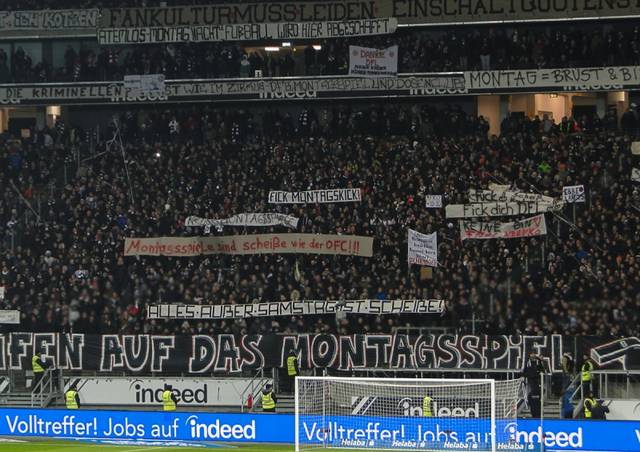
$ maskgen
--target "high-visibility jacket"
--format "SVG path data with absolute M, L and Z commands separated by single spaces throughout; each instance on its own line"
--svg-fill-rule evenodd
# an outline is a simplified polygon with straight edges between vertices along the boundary
M 172 397 L 172 391 L 168 390 L 164 390 L 162 394 L 163 410 L 166 411 L 175 411 L 176 409 L 176 404 Z
M 432 398 L 429 396 L 425 396 L 423 400 L 423 416 L 426 417 L 432 417 L 433 415 L 431 407 Z
M 276 403 L 274 399 L 273 398 L 273 391 L 268 391 L 270 392 L 263 392 L 261 395 L 261 402 L 263 410 L 271 410 L 275 409 L 276 405 Z
M 586 398 L 583 402 L 585 418 L 590 419 L 592 418 L 592 410 L 596 405 L 596 400 L 592 398 Z
M 38 355 L 34 355 L 31 360 L 32 366 L 32 371 L 35 373 L 42 373 L 44 372 L 44 368 L 39 364 L 40 359 Z
M 581 371 L 581 381 L 584 382 L 590 382 L 591 380 L 591 372 L 594 368 L 593 364 L 589 359 L 582 364 Z
M 68 409 L 79 409 L 76 398 L 77 392 L 78 391 L 72 390 L 68 390 L 66 393 L 65 397 L 66 407 Z
M 289 356 L 287 359 L 287 370 L 288 376 L 295 376 L 297 375 L 296 362 L 296 357 L 294 356 Z

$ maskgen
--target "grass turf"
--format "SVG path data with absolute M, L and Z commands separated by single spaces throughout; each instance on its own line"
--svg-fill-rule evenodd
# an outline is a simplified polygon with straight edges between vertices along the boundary
M 124 445 L 118 445 L 99 442 L 46 439 L 39 438 L 29 439 L 18 439 L 25 442 L 0 442 L 0 451 L 5 452 L 97 452 L 101 451 L 110 452 L 143 452 L 153 450 L 158 451 L 162 448 L 162 452 L 168 451 L 183 452 L 200 452 L 209 451 L 217 449 L 223 450 L 238 449 L 238 452 L 293 452 L 293 446 L 285 445 L 236 445 L 216 444 L 211 447 L 197 447 L 162 445 L 155 443 L 147 445 L 143 443 L 137 444 L 132 442 Z

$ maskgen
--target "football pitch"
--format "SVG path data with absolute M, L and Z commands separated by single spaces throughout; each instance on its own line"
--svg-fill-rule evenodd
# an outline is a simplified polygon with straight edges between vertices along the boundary
M 107 442 L 103 441 L 97 442 L 82 440 L 75 441 L 35 438 L 31 439 L 21 439 L 16 442 L 4 442 L 0 439 L 0 451 L 5 452 L 103 452 L 142 452 L 151 451 L 202 452 L 207 449 L 237 449 L 237 452 L 293 452 L 293 445 L 277 445 L 273 444 L 265 445 L 250 444 L 246 445 L 233 445 L 221 443 L 212 443 L 191 446 L 187 443 L 181 442 L 163 444 L 159 442 L 151 442 L 147 443 L 131 441 L 119 444 L 115 441 Z

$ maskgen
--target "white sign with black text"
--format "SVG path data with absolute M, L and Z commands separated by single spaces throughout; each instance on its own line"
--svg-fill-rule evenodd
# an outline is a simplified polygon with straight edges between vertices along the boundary
M 16 310 L 0 310 L 0 324 L 20 324 L 20 311 Z
M 636 182 L 640 182 L 640 168 L 632 168 L 631 175 L 631 181 Z
M 376 299 L 366 299 L 364 300 L 300 300 L 241 304 L 203 305 L 167 304 L 150 305 L 147 310 L 147 319 L 205 319 L 209 320 L 260 317 L 294 316 L 334 314 L 338 313 L 351 314 L 379 315 L 388 314 L 438 314 L 444 311 L 444 301 L 437 299 L 382 300 Z
M 192 227 L 204 226 L 205 227 L 239 226 L 254 227 L 263 227 L 281 225 L 294 229 L 297 227 L 299 219 L 295 217 L 278 213 L 241 213 L 225 219 L 213 219 L 203 218 L 196 216 L 188 216 L 185 221 L 185 226 Z
M 301 204 L 351 202 L 358 202 L 362 201 L 360 188 L 349 188 L 347 189 L 337 189 L 315 190 L 296 192 L 270 191 L 268 197 L 268 203 L 273 204 Z
M 573 186 L 563 186 L 563 201 L 567 203 L 582 203 L 586 202 L 585 192 L 584 185 L 577 185 Z
M 442 195 L 434 195 L 428 194 L 430 195 L 425 195 L 426 202 L 425 203 L 426 208 L 442 208 Z
M 398 57 L 398 46 L 394 46 L 383 49 L 370 48 L 357 46 L 349 46 L 349 52 L 350 56 L 349 63 L 349 75 L 353 76 L 372 77 L 388 77 L 397 75 Z
M 414 264 L 422 266 L 427 266 L 438 267 L 438 259 L 437 236 L 436 232 L 429 234 L 423 234 L 414 230 L 410 229 L 408 231 L 408 264 L 410 265 Z

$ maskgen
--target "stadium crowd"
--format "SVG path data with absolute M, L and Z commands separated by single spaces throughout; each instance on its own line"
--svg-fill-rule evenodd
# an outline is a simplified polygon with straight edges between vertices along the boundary
M 209 333 L 332 331 L 345 333 L 388 332 L 395 327 L 444 326 L 466 332 L 546 334 L 630 335 L 640 333 L 640 266 L 639 255 L 640 185 L 629 180 L 632 166 L 631 139 L 640 129 L 637 112 L 629 111 L 621 131 L 614 115 L 601 119 L 506 118 L 499 137 L 487 135 L 488 123 L 455 107 L 437 108 L 421 103 L 371 106 L 316 106 L 295 111 L 201 108 L 129 111 L 118 118 L 131 186 L 119 147 L 105 144 L 113 130 L 104 131 L 100 145 L 63 185 L 58 184 L 75 148 L 85 149 L 89 134 L 60 122 L 56 128 L 40 130 L 23 139 L 2 135 L 2 176 L 0 284 L 6 287 L 4 308 L 22 310 L 21 330 L 93 332 L 188 332 Z M 183 226 L 187 215 L 224 219 L 239 212 L 283 212 L 299 218 L 298 232 L 352 234 L 375 237 L 373 258 L 296 255 L 215 256 L 188 258 L 123 257 L 123 237 L 207 235 L 202 229 Z M 567 207 L 557 214 L 547 214 L 548 236 L 524 239 L 460 241 L 458 221 L 444 218 L 444 209 L 425 209 L 424 194 L 444 194 L 444 203 L 466 203 L 469 188 L 485 188 L 491 183 L 511 183 L 520 190 L 560 197 L 563 185 L 585 184 L 588 202 Z M 445 298 L 449 306 L 444 316 L 353 316 L 336 321 L 334 315 L 207 322 L 144 321 L 144 307 L 155 302 L 244 303 L 298 299 L 342 299 Z M 272 206 L 267 203 L 268 190 L 297 190 L 360 186 L 364 200 L 359 203 Z M 426 233 L 439 232 L 439 267 L 430 271 L 405 263 L 408 227 Z M 289 230 L 280 227 L 212 229 L 208 234 L 225 235 Z M 40 223 L 24 219 L 31 208 L 42 216 Z
M 634 22 L 616 22 L 572 26 L 540 25 L 509 27 L 483 27 L 447 29 L 401 30 L 392 35 L 358 38 L 325 40 L 316 48 L 310 43 L 296 43 L 292 48 L 282 48 L 280 52 L 266 52 L 264 46 L 240 45 L 236 43 L 200 43 L 164 45 L 66 47 L 64 62 L 54 67 L 48 60 L 36 61 L 19 43 L 15 44 L 11 55 L 0 48 L 0 82 L 58 82 L 108 80 L 122 80 L 124 75 L 162 73 L 168 78 L 208 78 L 253 77 L 256 71 L 261 71 L 264 77 L 277 76 L 342 75 L 348 73 L 349 45 L 358 45 L 381 48 L 399 45 L 398 71 L 403 73 L 480 70 L 584 67 L 598 65 L 640 65 L 640 27 Z

